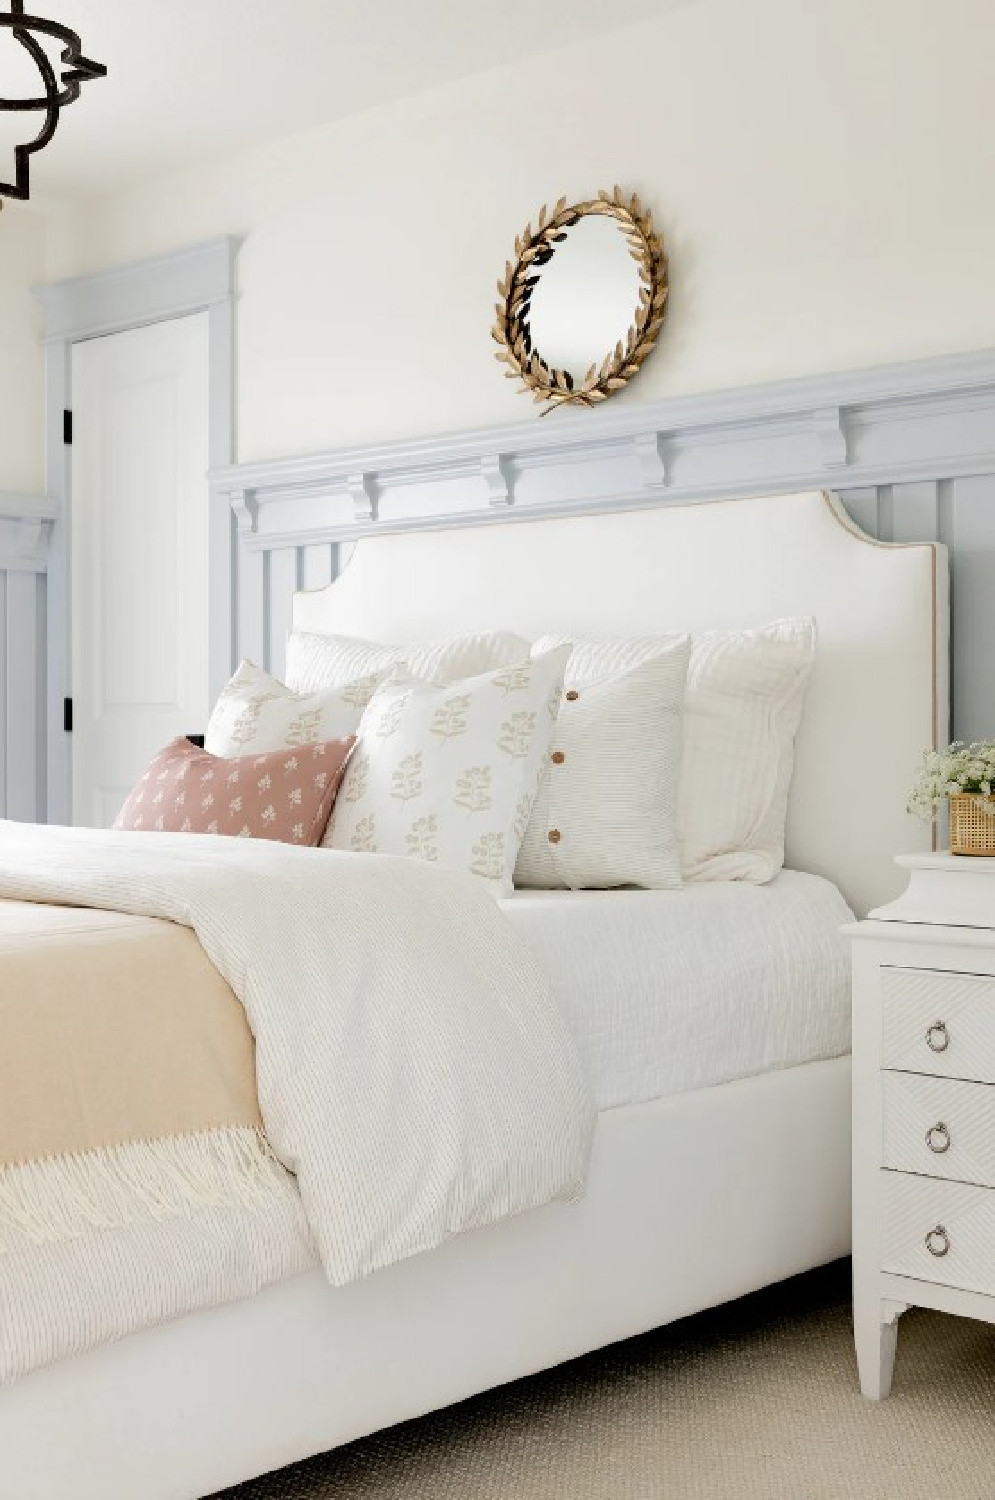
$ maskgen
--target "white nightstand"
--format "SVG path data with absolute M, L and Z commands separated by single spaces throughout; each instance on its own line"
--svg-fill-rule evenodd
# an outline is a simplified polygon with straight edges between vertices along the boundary
M 847 929 L 854 940 L 853 997 L 853 1189 L 854 1321 L 861 1390 L 875 1400 L 890 1393 L 899 1315 L 914 1304 L 995 1322 L 995 860 L 928 855 L 902 857 L 896 862 L 911 875 L 905 895 Z

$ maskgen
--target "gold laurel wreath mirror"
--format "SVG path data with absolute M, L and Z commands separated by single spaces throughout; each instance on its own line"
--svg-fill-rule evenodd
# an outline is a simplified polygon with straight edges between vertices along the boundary
M 515 242 L 515 263 L 509 261 L 498 284 L 499 295 L 492 335 L 498 345 L 496 357 L 506 365 L 506 378 L 516 379 L 548 413 L 559 406 L 593 406 L 609 398 L 633 378 L 655 346 L 665 314 L 668 291 L 666 254 L 649 214 L 635 194 L 625 195 L 617 185 L 612 192 L 600 192 L 598 198 L 569 206 L 562 197 L 551 212 L 543 206 L 534 232 L 530 222 Z

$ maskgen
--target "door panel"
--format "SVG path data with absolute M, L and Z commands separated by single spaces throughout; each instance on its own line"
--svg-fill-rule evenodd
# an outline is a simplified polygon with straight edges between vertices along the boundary
M 199 314 L 76 344 L 73 348 L 72 555 L 73 817 L 77 825 L 108 826 L 152 755 L 173 737 L 204 729 L 208 712 L 208 315 Z

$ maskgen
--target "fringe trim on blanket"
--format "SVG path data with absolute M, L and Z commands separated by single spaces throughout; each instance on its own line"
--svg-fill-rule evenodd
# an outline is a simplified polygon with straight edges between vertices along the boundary
M 200 1210 L 222 1206 L 254 1207 L 266 1195 L 285 1188 L 288 1175 L 260 1130 L 250 1127 L 229 1127 L 102 1148 L 78 1154 L 57 1156 L 0 1167 L 0 1255 L 11 1252 L 26 1240 L 39 1244 L 68 1240 L 95 1230 L 125 1227 L 136 1223 L 194 1217 Z

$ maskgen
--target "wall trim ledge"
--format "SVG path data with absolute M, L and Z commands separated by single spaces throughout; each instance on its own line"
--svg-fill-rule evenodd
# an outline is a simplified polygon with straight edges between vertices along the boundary
M 890 419 L 898 421 L 975 412 L 995 412 L 995 348 L 855 371 L 789 380 L 641 404 L 624 400 L 588 413 L 559 412 L 530 422 L 247 463 L 216 470 L 211 475 L 215 490 L 252 489 L 263 493 L 310 483 L 322 484 L 352 474 L 390 474 L 393 482 L 418 481 L 462 463 L 478 463 L 483 457 L 528 458 L 530 463 L 553 462 L 564 449 L 587 450 L 596 444 L 615 444 L 652 434 L 671 445 L 678 436 L 686 442 L 735 441 L 770 432 L 771 421 L 806 421 L 818 436 L 818 449 L 824 452 L 826 412 L 836 416 L 836 433 L 848 440 L 852 429 Z M 829 451 L 834 460 L 819 467 L 839 467 L 842 456 L 837 439 Z
M 948 480 L 995 473 L 995 349 L 639 405 L 625 400 L 593 412 L 561 413 L 527 423 L 217 468 L 211 475 L 213 495 L 237 517 L 238 545 L 248 553 L 354 540 L 375 531 L 407 531 L 453 525 L 485 525 L 532 517 L 672 503 L 816 487 L 840 489 Z

